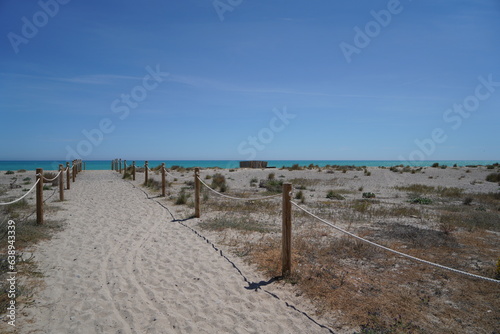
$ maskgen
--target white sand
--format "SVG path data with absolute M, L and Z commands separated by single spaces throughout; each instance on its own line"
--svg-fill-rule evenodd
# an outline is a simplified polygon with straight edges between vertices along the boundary
M 49 241 L 40 243 L 33 252 L 43 274 L 45 285 L 36 291 L 34 304 L 28 306 L 17 316 L 18 333 L 315 333 L 329 333 L 304 314 L 288 306 L 285 292 L 277 299 L 263 289 L 257 290 L 247 289 L 248 285 L 238 271 L 207 242 L 181 223 L 173 221 L 169 211 L 146 197 L 142 190 L 121 179 L 119 174 L 109 171 L 86 171 L 78 175 L 77 181 L 65 195 L 67 201 L 58 204 L 62 209 L 46 219 L 65 220 L 65 228 Z M 250 267 L 237 263 L 244 276 L 260 279 Z

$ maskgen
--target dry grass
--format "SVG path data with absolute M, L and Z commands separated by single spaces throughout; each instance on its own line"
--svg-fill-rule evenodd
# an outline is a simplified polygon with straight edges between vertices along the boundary
M 293 210 L 294 225 L 292 253 L 293 273 L 282 282 L 296 286 L 297 294 L 306 296 L 315 304 L 318 313 L 326 315 L 330 313 L 341 314 L 336 326 L 357 327 L 360 333 L 459 333 L 493 333 L 498 330 L 498 313 L 494 310 L 500 310 L 500 292 L 494 284 L 473 279 L 417 263 L 394 255 L 347 237 L 336 235 L 333 230 L 320 224 L 301 211 Z M 489 231 L 499 231 L 500 211 L 500 195 L 496 193 L 484 194 L 467 194 L 474 200 L 470 205 L 449 201 L 437 202 L 431 206 L 387 203 L 380 199 L 360 199 L 339 201 L 323 200 L 308 202 L 307 206 L 317 215 L 376 242 L 414 256 L 455 268 L 488 277 L 497 276 L 498 246 L 498 234 Z M 205 228 L 216 229 L 218 233 L 228 230 L 244 233 L 257 232 L 263 236 L 256 238 L 241 238 L 232 245 L 235 254 L 254 264 L 269 278 L 281 275 L 281 246 L 279 233 L 269 233 L 268 226 L 276 232 L 280 224 L 259 226 L 259 218 L 252 216 L 255 212 L 267 214 L 270 221 L 279 222 L 280 201 L 240 202 L 210 198 L 205 207 L 213 211 L 226 213 L 210 221 Z M 463 190 L 455 188 L 433 187 L 415 184 L 398 190 L 452 199 L 463 197 Z M 292 183 L 314 188 L 316 180 L 297 179 Z

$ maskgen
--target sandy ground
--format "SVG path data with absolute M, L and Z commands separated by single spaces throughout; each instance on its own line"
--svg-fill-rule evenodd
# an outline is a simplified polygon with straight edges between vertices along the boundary
M 34 303 L 24 308 L 17 318 L 17 333 L 329 333 L 328 329 L 323 328 L 298 307 L 288 304 L 286 293 L 275 295 L 264 289 L 255 289 L 260 280 L 253 270 L 242 263 L 234 265 L 208 242 L 180 222 L 175 221 L 168 210 L 147 197 L 142 190 L 121 179 L 119 174 L 109 171 L 87 171 L 80 174 L 66 195 L 65 203 L 54 203 L 62 208 L 46 219 L 65 221 L 64 230 L 58 233 L 49 241 L 40 243 L 33 251 L 40 270 L 44 274 L 43 285 L 35 294 Z

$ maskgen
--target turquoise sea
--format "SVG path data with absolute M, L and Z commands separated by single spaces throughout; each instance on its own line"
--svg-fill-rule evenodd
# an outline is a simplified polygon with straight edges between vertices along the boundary
M 380 166 L 389 167 L 403 164 L 403 162 L 396 160 L 268 160 L 268 167 L 274 167 L 278 168 L 285 167 L 290 167 L 295 164 L 299 164 L 300 166 L 317 165 L 321 167 L 328 165 L 374 166 Z M 174 166 L 189 167 L 197 167 L 206 168 L 210 167 L 229 168 L 239 168 L 239 161 L 235 160 L 151 160 L 149 163 L 150 168 L 154 167 L 164 162 L 167 168 Z M 5 171 L 10 170 L 14 171 L 22 169 L 26 170 L 33 171 L 37 168 L 42 168 L 45 170 L 57 170 L 59 164 L 65 165 L 66 161 L 0 161 L 0 170 Z M 412 162 L 412 166 L 430 166 L 436 162 L 442 165 L 452 166 L 456 163 L 458 166 L 475 165 L 486 165 L 500 162 L 500 160 L 434 160 L 430 161 L 424 161 Z M 111 160 L 90 160 L 85 162 L 86 170 L 107 170 L 111 169 Z M 144 160 L 137 160 L 135 165 L 139 166 L 144 165 Z M 133 163 L 129 160 L 127 164 Z

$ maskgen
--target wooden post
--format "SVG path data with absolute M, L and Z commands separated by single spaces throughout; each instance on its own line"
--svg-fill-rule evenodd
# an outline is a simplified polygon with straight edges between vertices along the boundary
M 165 197 L 166 195 L 166 180 L 165 167 L 165 163 L 162 163 L 161 171 L 162 179 L 162 196 Z
M 145 180 L 144 184 L 147 185 L 148 181 L 148 161 L 145 161 L 145 166 L 144 164 L 145 170 Z
M 76 166 L 73 161 L 72 170 L 72 182 L 75 182 L 76 174 Z
M 282 209 L 282 276 L 285 277 L 291 274 L 291 232 L 292 227 L 291 210 L 291 197 L 292 185 L 288 183 L 283 184 Z
M 196 218 L 200 218 L 200 182 L 199 178 L 200 170 L 197 166 L 197 168 L 195 168 L 195 175 L 194 173 L 195 179 L 195 216 Z
M 71 174 L 70 169 L 69 162 L 66 163 L 67 173 L 67 188 L 69 191 L 70 187 L 70 172 Z
M 122 171 L 122 161 L 123 160 L 119 159 L 119 172 L 121 175 Z
M 41 168 L 37 168 L 36 171 L 36 178 L 38 182 L 36 189 L 36 208 L 37 224 L 43 224 L 44 219 L 43 218 L 43 169 Z
M 112 160 L 111 163 L 111 169 L 113 172 L 114 168 L 114 160 Z
M 83 169 L 85 172 L 86 168 L 86 162 L 83 162 Z
M 59 197 L 60 201 L 64 201 L 64 173 L 63 166 L 61 163 L 59 166 L 60 175 L 59 176 Z
M 136 178 L 136 170 L 135 161 L 133 161 L 132 170 L 132 176 L 134 182 Z
M 127 169 L 127 164 L 125 159 L 124 161 L 124 166 L 123 170 L 124 174 L 126 173 Z

